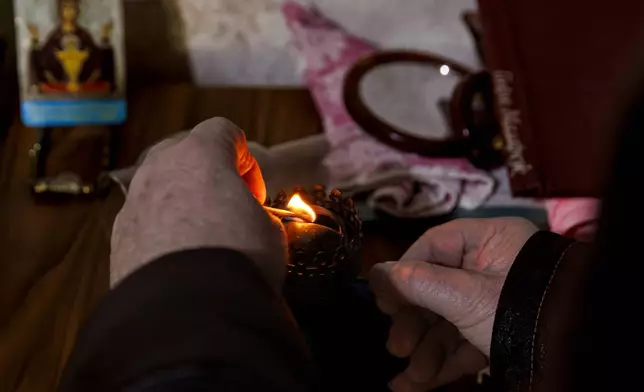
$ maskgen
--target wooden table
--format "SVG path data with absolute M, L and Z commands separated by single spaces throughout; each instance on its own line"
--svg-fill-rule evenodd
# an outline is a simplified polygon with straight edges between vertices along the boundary
M 112 222 L 124 200 L 122 194 L 115 186 L 102 198 L 38 202 L 31 196 L 28 180 L 28 151 L 36 139 L 36 130 L 23 127 L 17 119 L 2 145 L 0 159 L 0 391 L 50 391 L 54 389 L 79 329 L 88 313 L 108 289 L 109 247 Z M 239 88 L 199 89 L 186 84 L 171 85 L 134 87 L 129 97 L 130 117 L 125 125 L 110 130 L 118 133 L 121 143 L 118 149 L 119 166 L 127 166 L 133 163 L 143 149 L 177 131 L 189 129 L 201 121 L 214 116 L 225 116 L 246 130 L 249 139 L 270 145 L 320 132 L 320 122 L 307 90 L 245 89 Z M 78 146 L 98 132 L 108 131 L 108 128 L 80 127 L 73 129 L 57 130 L 48 170 L 54 172 L 89 157 Z
M 123 202 L 123 195 L 114 185 L 104 197 L 51 201 L 35 201 L 31 194 L 28 181 L 28 151 L 36 139 L 36 130 L 24 127 L 17 118 L 1 146 L 0 165 L 0 392 L 10 391 L 43 392 L 54 390 L 83 321 L 96 303 L 108 292 L 109 248 L 112 222 Z M 93 157 L 85 142 L 100 132 L 116 132 L 121 142 L 117 152 L 119 166 L 124 167 L 132 164 L 143 149 L 177 131 L 189 129 L 201 121 L 214 116 L 226 116 L 246 131 L 248 138 L 268 146 L 321 132 L 321 125 L 312 101 L 306 90 L 292 89 L 195 88 L 188 84 L 161 85 L 145 85 L 132 88 L 128 98 L 130 115 L 126 124 L 116 128 L 85 127 L 55 130 L 53 147 L 47 167 L 49 171 L 56 172 Z M 397 258 L 424 228 L 410 225 L 408 230 L 385 223 L 367 226 L 365 259 L 367 265 Z

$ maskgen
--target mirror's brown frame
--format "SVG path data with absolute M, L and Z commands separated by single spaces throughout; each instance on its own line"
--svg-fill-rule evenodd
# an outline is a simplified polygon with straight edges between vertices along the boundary
M 446 65 L 450 68 L 450 72 L 455 72 L 464 79 L 473 73 L 468 67 L 437 55 L 411 51 L 388 51 L 375 53 L 362 58 L 350 69 L 345 78 L 343 94 L 344 102 L 348 112 L 360 127 L 366 132 L 384 143 L 402 151 L 415 153 L 426 156 L 445 157 L 465 157 L 470 155 L 471 142 L 468 137 L 457 132 L 452 138 L 435 140 L 418 137 L 397 128 L 381 120 L 365 104 L 360 93 L 360 85 L 363 78 L 377 67 L 395 63 L 411 63 L 439 67 Z M 453 106 L 455 99 L 451 99 L 449 106 Z M 455 110 L 450 107 L 450 115 Z M 462 89 L 457 87 L 456 93 Z

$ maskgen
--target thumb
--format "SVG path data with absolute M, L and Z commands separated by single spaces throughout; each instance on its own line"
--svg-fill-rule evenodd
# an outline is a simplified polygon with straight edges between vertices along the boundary
M 262 205 L 266 199 L 266 186 L 261 171 L 257 162 L 249 150 L 248 147 L 245 133 L 233 123 L 227 119 L 219 117 L 207 120 L 199 124 L 190 132 L 190 136 L 211 147 L 211 151 L 217 151 L 227 158 L 233 158 L 228 162 L 234 164 L 243 179 L 251 192 Z
M 485 302 L 486 284 L 486 278 L 482 275 L 460 269 L 446 267 L 421 261 L 387 262 L 374 266 L 375 272 L 390 281 L 390 286 L 396 289 L 401 297 L 408 302 L 439 314 L 460 329 L 468 327 L 478 322 L 488 314 L 481 314 L 481 301 Z

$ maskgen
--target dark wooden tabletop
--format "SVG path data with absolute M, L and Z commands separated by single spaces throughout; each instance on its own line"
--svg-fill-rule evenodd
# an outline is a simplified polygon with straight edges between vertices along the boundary
M 101 198 L 38 201 L 31 196 L 28 178 L 28 151 L 36 139 L 36 130 L 24 127 L 16 119 L 2 145 L 0 159 L 0 391 L 50 391 L 54 389 L 73 344 L 77 333 L 89 311 L 108 289 L 109 247 L 112 222 L 124 200 L 116 186 Z M 120 143 L 117 153 L 120 167 L 132 164 L 143 149 L 175 132 L 190 128 L 205 119 L 215 116 L 227 116 L 246 131 L 250 140 L 270 145 L 320 132 L 320 124 L 313 104 L 306 90 L 252 89 L 233 88 L 201 89 L 185 84 L 135 87 L 129 97 L 130 117 L 125 125 L 113 128 L 83 127 L 56 130 L 47 170 L 51 173 L 82 164 L 84 159 L 92 159 L 84 149 L 86 142 L 102 132 L 118 132 Z
M 120 190 L 114 185 L 105 196 L 83 199 L 35 199 L 30 191 L 28 151 L 36 140 L 37 130 L 24 127 L 16 118 L 0 149 L 0 392 L 10 391 L 45 392 L 54 390 L 75 340 L 76 335 L 90 311 L 108 290 L 109 248 L 112 223 L 124 200 Z M 86 168 L 86 161 L 97 161 L 97 152 L 92 141 L 105 132 L 115 132 L 120 142 L 116 150 L 118 165 L 122 168 L 132 164 L 143 149 L 177 131 L 189 129 L 201 121 L 214 116 L 226 116 L 246 131 L 248 138 L 268 146 L 321 132 L 321 125 L 311 98 L 306 90 L 296 89 L 196 88 L 188 84 L 146 85 L 132 88 L 128 98 L 130 115 L 125 125 L 117 127 L 82 127 L 52 130 L 53 145 L 46 167 L 48 173 Z M 391 222 L 375 223 L 366 227 L 365 244 L 365 266 L 378 262 L 396 259 L 421 231 L 414 229 L 408 233 L 400 227 L 392 227 Z
M 37 139 L 37 130 L 24 127 L 16 117 L 6 135 L 4 120 L 12 121 L 5 100 L 16 95 L 12 84 L 0 78 L 0 391 L 48 392 L 55 389 L 78 332 L 92 308 L 108 292 L 109 248 L 112 223 L 124 200 L 120 190 L 113 186 L 105 196 L 87 199 L 37 200 L 30 193 L 28 152 Z M 249 139 L 268 146 L 321 132 L 321 124 L 310 95 L 305 89 L 227 88 L 197 88 L 190 85 L 191 75 L 183 42 L 183 24 L 173 2 L 151 1 L 125 1 L 126 47 L 129 80 L 141 85 L 129 87 L 128 100 L 129 121 L 118 127 L 81 127 L 51 130 L 52 148 L 46 167 L 48 175 L 68 170 L 91 176 L 100 165 L 98 141 L 106 132 L 114 132 L 119 141 L 116 153 L 119 168 L 131 165 L 146 147 L 178 131 L 189 129 L 205 119 L 216 116 L 226 116 L 246 131 Z M 379 221 L 365 226 L 365 269 L 376 262 L 396 259 L 424 228 L 419 227 L 403 229 L 386 221 Z M 10 6 L 11 2 L 0 2 L 0 38 L 10 45 L 5 70 L 15 67 Z

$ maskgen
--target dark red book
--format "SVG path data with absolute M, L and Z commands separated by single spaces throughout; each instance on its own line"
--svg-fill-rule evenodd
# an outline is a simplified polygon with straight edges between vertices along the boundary
M 644 73 L 640 60 L 644 52 L 644 0 L 624 0 L 615 2 L 579 0 L 564 1 L 558 0 L 527 1 L 523 0 L 478 0 L 486 65 L 493 75 L 496 109 L 506 143 L 507 161 L 515 194 L 530 196 L 597 196 L 601 193 L 612 153 L 616 124 L 636 82 Z

